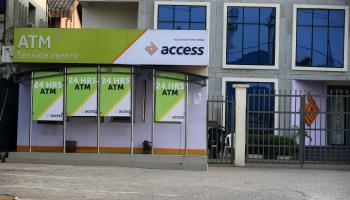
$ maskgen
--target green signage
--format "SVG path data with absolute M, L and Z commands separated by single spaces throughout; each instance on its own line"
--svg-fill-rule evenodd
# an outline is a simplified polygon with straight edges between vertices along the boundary
M 88 63 L 111 64 L 141 36 L 146 30 L 126 30 L 122 29 L 118 30 L 114 29 L 67 29 L 45 28 L 16 28 L 14 34 L 14 47 L 13 58 L 14 62 L 54 63 Z
M 168 72 L 159 72 L 156 78 L 155 99 L 155 122 L 179 122 L 184 121 L 185 105 L 185 75 L 180 73 Z
M 131 68 L 109 68 L 101 68 L 100 85 L 100 110 L 101 116 L 122 116 L 129 117 L 130 115 L 131 86 Z
M 32 120 L 54 121 L 63 121 L 63 85 L 64 79 L 63 73 L 55 72 L 34 72 L 33 75 L 32 89 L 33 95 Z
M 66 97 L 67 105 L 67 116 L 96 116 L 97 104 L 97 68 L 86 68 L 72 67 L 67 69 L 67 99 Z

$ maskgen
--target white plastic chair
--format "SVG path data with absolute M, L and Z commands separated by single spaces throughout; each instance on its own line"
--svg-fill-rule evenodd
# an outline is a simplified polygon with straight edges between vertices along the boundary
M 230 151 L 233 151 L 234 146 L 235 148 L 234 140 L 233 143 L 233 149 L 231 145 L 232 144 L 231 139 L 232 141 L 232 134 L 229 134 L 225 137 L 224 143 L 225 147 L 224 148 L 224 156 L 222 157 L 226 158 L 230 157 L 229 156 Z M 233 134 L 235 137 L 235 133 L 233 133 Z

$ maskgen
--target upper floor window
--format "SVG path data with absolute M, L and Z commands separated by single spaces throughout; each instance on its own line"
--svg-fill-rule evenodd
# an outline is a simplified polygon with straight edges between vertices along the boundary
M 194 2 L 188 3 L 186 2 L 179 4 L 179 2 L 173 4 L 170 2 L 156 2 L 156 6 L 157 12 L 156 11 L 157 16 L 156 20 L 157 20 L 155 27 L 158 29 L 181 30 L 207 30 L 207 7 L 206 3 L 192 3 Z
M 346 23 L 346 9 L 336 9 L 338 8 L 324 9 L 328 6 L 318 7 L 302 7 L 298 6 L 295 9 L 296 22 L 295 39 L 296 44 L 294 49 L 295 57 L 294 61 L 295 68 L 318 68 L 343 69 L 345 65 L 346 40 L 347 36 Z
M 243 67 L 255 66 L 258 68 L 262 66 L 269 66 L 275 68 L 277 65 L 277 59 L 276 51 L 277 53 L 276 41 L 278 41 L 277 32 L 278 22 L 277 13 L 278 5 L 270 6 L 271 5 L 250 4 L 241 4 L 231 4 L 226 7 L 226 30 L 223 31 L 226 32 L 225 51 L 226 55 L 225 64 L 234 67 L 238 66 Z
M 35 25 L 35 20 L 36 10 L 35 6 L 30 3 L 29 2 L 28 11 L 28 22 L 33 25 Z
M 311 9 L 298 9 L 297 14 L 297 54 L 296 65 L 299 66 L 324 67 L 343 67 L 344 65 L 343 59 L 344 55 L 344 10 Z

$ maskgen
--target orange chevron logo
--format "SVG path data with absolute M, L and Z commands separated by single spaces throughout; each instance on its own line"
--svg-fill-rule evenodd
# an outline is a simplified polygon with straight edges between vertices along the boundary
M 305 106 L 305 120 L 306 124 L 310 127 L 311 125 L 317 117 L 318 113 L 319 115 L 320 109 L 318 105 L 317 105 L 315 100 L 313 96 L 309 95 L 307 97 L 307 104 Z
M 149 42 L 151 43 L 145 47 L 145 50 L 151 55 L 152 55 L 157 52 L 158 48 L 153 42 Z

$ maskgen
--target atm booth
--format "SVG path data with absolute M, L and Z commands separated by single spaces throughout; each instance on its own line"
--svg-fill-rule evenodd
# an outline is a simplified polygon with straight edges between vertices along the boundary
M 185 30 L 144 30 L 88 29 L 15 28 L 13 62 L 17 66 L 20 76 L 18 115 L 17 153 L 12 153 L 12 160 L 34 157 L 32 160 L 41 160 L 52 163 L 66 159 L 74 163 L 74 159 L 84 162 L 83 158 L 97 162 L 101 160 L 118 163 L 121 155 L 128 155 L 132 166 L 137 166 L 135 158 L 151 163 L 151 168 L 164 161 L 169 166 L 173 163 L 177 165 L 198 162 L 201 169 L 206 169 L 206 117 L 208 46 L 208 31 Z

